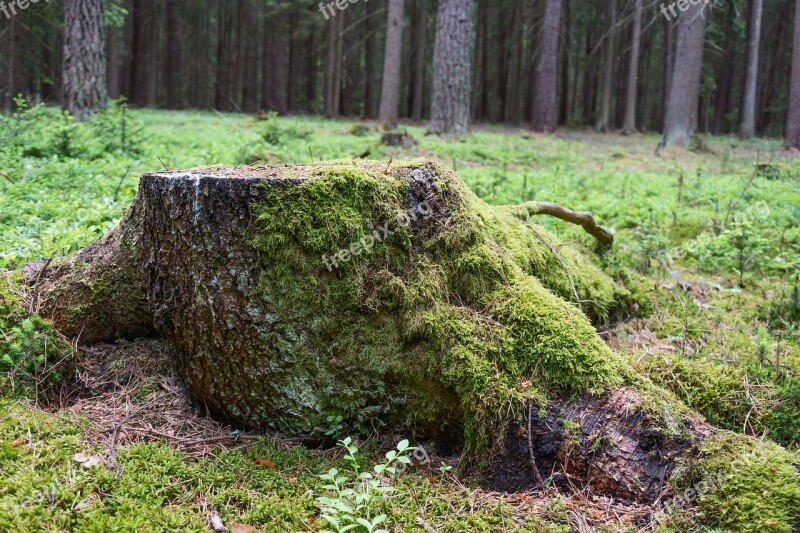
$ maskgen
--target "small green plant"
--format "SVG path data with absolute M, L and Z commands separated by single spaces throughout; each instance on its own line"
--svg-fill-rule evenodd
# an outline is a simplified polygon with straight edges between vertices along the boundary
M 384 462 L 374 465 L 370 472 L 363 470 L 359 459 L 356 455 L 358 451 L 351 438 L 347 437 L 337 443 L 346 450 L 345 460 L 350 464 L 350 473 L 341 472 L 336 468 L 332 468 L 326 473 L 319 476 L 326 484 L 322 487 L 331 495 L 317 497 L 317 501 L 323 506 L 321 515 L 337 533 L 354 530 L 366 531 L 370 533 L 388 533 L 388 530 L 378 528 L 386 519 L 386 515 L 377 512 L 377 504 L 383 496 L 397 490 L 388 483 L 397 472 L 393 464 L 397 463 L 407 465 L 412 462 L 407 454 L 414 450 L 407 440 L 400 441 L 395 448 L 386 453 Z
M 295 119 L 287 120 L 279 119 L 277 113 L 273 111 L 269 113 L 260 132 L 262 137 L 267 144 L 274 145 L 280 145 L 289 140 L 297 139 L 304 140 L 308 139 L 312 133 L 310 129 L 300 126 Z
M 340 415 L 329 415 L 326 419 L 330 427 L 324 432 L 325 436 L 332 436 L 339 440 L 342 427 L 343 417 Z

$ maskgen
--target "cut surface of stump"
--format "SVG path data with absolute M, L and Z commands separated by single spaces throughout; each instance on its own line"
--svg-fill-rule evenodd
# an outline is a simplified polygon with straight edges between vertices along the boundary
M 557 470 L 604 493 L 652 502 L 677 460 L 695 451 L 710 432 L 670 394 L 654 387 L 601 341 L 589 319 L 603 320 L 630 297 L 577 250 L 561 246 L 553 236 L 479 200 L 450 170 L 427 160 L 394 163 L 351 161 L 292 167 L 213 168 L 143 174 L 135 201 L 114 231 L 83 251 L 27 270 L 42 313 L 63 331 L 91 342 L 159 335 L 189 389 L 213 413 L 240 426 L 322 438 L 328 415 L 343 416 L 345 432 L 365 434 L 383 430 L 435 441 L 444 448 L 465 447 L 468 456 L 490 455 L 499 470 L 537 462 L 544 477 Z M 497 486 L 533 486 L 532 469 L 520 478 L 496 479 Z

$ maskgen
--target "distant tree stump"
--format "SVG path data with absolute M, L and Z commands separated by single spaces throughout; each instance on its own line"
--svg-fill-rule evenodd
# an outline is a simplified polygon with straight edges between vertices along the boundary
M 381 144 L 389 146 L 403 147 L 408 148 L 415 146 L 417 144 L 414 138 L 410 134 L 403 132 L 398 132 L 387 132 L 382 135 L 381 140 Z

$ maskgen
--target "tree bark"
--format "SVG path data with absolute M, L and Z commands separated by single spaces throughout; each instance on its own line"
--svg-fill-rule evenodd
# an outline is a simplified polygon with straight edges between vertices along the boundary
M 431 102 L 431 119 L 426 133 L 440 135 L 462 135 L 468 131 L 470 116 L 470 42 L 473 13 L 473 0 L 440 0 L 437 18 L 436 40 L 434 50 L 433 83 Z
M 537 70 L 535 88 L 532 129 L 538 132 L 552 132 L 556 130 L 558 123 L 557 91 L 558 79 L 558 58 L 561 12 L 561 0 L 547 0 L 544 15 L 541 50 Z
M 613 74 L 616 61 L 616 50 L 617 0 L 610 0 L 607 4 L 607 38 L 605 46 L 605 52 L 602 75 L 602 87 L 600 116 L 596 127 L 597 131 L 606 132 L 610 130 L 611 110 L 613 87 Z
M 747 55 L 748 59 L 746 67 L 746 77 L 742 113 L 742 118 L 740 135 L 742 139 L 749 139 L 755 135 L 756 127 L 756 102 L 759 65 L 759 59 L 763 6 L 763 0 L 752 0 L 750 13 L 748 15 L 750 19 L 750 32 L 747 45 L 748 51 Z
M 402 56 L 403 21 L 404 0 L 389 0 L 386 35 L 380 109 L 379 120 L 385 129 L 393 129 L 397 127 L 399 108 L 400 75 Z
M 788 113 L 785 144 L 787 148 L 791 148 L 800 150 L 800 1 L 797 1 L 795 8 L 794 33 L 791 73 L 790 99 Z
M 706 4 L 699 2 L 680 14 L 675 65 L 672 78 L 663 138 L 660 145 L 661 149 L 674 145 L 687 147 L 697 131 L 698 123 L 698 113 L 706 16 Z
M 364 105 L 364 117 L 373 119 L 376 115 L 377 91 L 375 74 L 378 69 L 376 62 L 378 45 L 377 43 L 378 31 L 377 2 L 371 2 L 367 4 L 368 8 L 367 15 L 368 19 L 367 24 L 367 29 L 364 71 L 365 86 Z
M 641 34 L 642 0 L 632 0 L 634 5 L 632 27 L 630 60 L 628 72 L 628 88 L 626 97 L 625 116 L 623 129 L 623 133 L 628 135 L 636 132 L 636 108 L 638 94 L 637 88 L 639 73 L 639 61 Z
M 64 107 L 79 121 L 89 118 L 96 111 L 105 108 L 107 99 L 104 8 L 102 0 L 66 0 L 65 7 L 64 69 L 63 73 L 64 95 Z

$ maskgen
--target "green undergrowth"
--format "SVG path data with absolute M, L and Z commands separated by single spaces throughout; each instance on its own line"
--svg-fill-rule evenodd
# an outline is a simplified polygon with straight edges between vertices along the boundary
M 141 444 L 116 449 L 121 475 L 117 476 L 107 448 L 88 443 L 84 431 L 88 426 L 85 420 L 72 415 L 53 416 L 18 403 L 0 400 L 0 480 L 0 531 L 70 531 L 78 533 L 105 531 L 208 531 L 210 515 L 217 514 L 230 531 L 317 531 L 330 527 L 320 518 L 315 496 L 325 493 L 320 475 L 334 468 L 345 471 L 347 461 L 266 438 L 249 444 L 245 449 L 217 451 L 207 459 L 194 459 L 161 443 Z M 510 517 L 516 515 L 522 531 L 570 531 L 564 502 L 558 495 L 542 505 L 542 512 L 528 516 L 511 508 L 500 498 L 476 505 L 470 489 L 455 486 L 440 476 L 427 476 L 412 470 L 392 480 L 396 490 L 391 496 L 378 502 L 377 510 L 386 515 L 388 527 L 411 532 L 419 527 L 419 518 L 443 530 L 488 532 L 506 529 L 512 524 Z M 383 456 L 377 446 L 368 446 L 358 456 L 364 464 Z M 75 454 L 99 458 L 98 466 L 85 468 Z
M 255 244 L 263 263 L 272 266 L 263 274 L 262 289 L 283 320 L 314 325 L 296 346 L 298 363 L 315 369 L 316 386 L 323 391 L 321 412 L 343 416 L 348 429 L 363 432 L 374 428 L 376 412 L 392 422 L 395 428 L 421 431 L 427 436 L 454 438 L 463 432 L 468 452 L 484 450 L 497 443 L 510 417 L 529 399 L 542 406 L 552 393 L 598 392 L 626 381 L 632 375 L 622 359 L 607 348 L 573 298 L 566 271 L 554 254 L 533 232 L 552 243 L 568 267 L 585 309 L 600 319 L 629 295 L 580 253 L 563 246 L 553 236 L 489 206 L 468 191 L 454 173 L 438 164 L 420 160 L 394 163 L 389 169 L 374 164 L 345 162 L 298 169 L 313 177 L 294 187 L 265 187 Z M 410 206 L 408 173 L 414 169 L 431 173 L 436 194 L 430 198 L 429 217 L 422 214 L 409 225 L 395 223 Z M 375 240 L 370 234 L 389 220 L 393 235 Z M 352 257 L 331 259 L 342 249 L 352 250 Z M 325 365 L 319 358 L 333 357 L 334 365 Z
M 760 441 L 727 431 L 720 431 L 703 441 L 698 459 L 685 462 L 675 469 L 671 480 L 676 497 L 674 503 L 677 523 L 689 527 L 694 521 L 729 531 L 744 532 L 775 531 L 789 533 L 800 529 L 800 456 L 791 454 L 774 443 Z M 681 507 L 686 504 L 697 506 L 697 516 L 690 518 Z
M 63 383 L 65 378 L 72 370 L 75 354 L 74 350 L 57 335 L 50 324 L 35 314 L 27 313 L 20 296 L 14 292 L 15 287 L 22 286 L 19 274 L 0 271 L 0 397 L 33 397 L 44 398 L 51 389 Z

